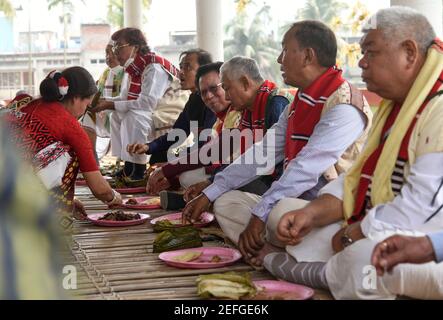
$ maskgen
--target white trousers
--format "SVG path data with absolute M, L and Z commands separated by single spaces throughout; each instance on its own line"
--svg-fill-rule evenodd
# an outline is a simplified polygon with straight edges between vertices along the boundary
M 287 246 L 285 250 L 299 262 L 326 262 L 326 276 L 331 292 L 336 299 L 382 299 L 389 300 L 396 299 L 399 295 L 417 299 L 443 299 L 443 264 L 430 263 L 422 265 L 403 264 L 396 267 L 392 274 L 379 277 L 372 273 L 375 269 L 371 266 L 370 261 L 375 245 L 394 234 L 390 233 L 379 234 L 371 239 L 360 240 L 336 255 L 332 249 L 332 238 L 341 228 L 344 222 L 339 222 L 321 228 L 312 230 L 297 247 Z M 251 210 L 262 200 L 259 196 L 238 191 L 231 191 L 220 197 L 214 204 L 214 212 L 219 223 L 224 232 L 234 243 L 238 243 L 239 236 L 245 229 L 251 217 Z M 266 227 L 266 239 L 275 246 L 284 247 L 276 238 L 276 233 L 279 221 L 287 212 L 303 208 L 309 203 L 299 199 L 288 198 L 280 201 L 271 212 Z M 403 233 L 408 236 L 414 235 L 419 236 L 423 233 Z
M 148 160 L 147 155 L 130 155 L 127 151 L 127 145 L 137 143 L 141 143 L 143 144 L 148 142 L 152 139 L 154 130 L 152 120 L 147 114 L 137 113 L 129 111 L 125 113 L 113 112 L 111 118 L 111 137 L 112 155 L 121 159 L 124 161 L 132 162 L 138 164 L 146 164 Z
M 222 229 L 229 239 L 235 243 L 238 243 L 240 234 L 245 230 L 252 216 L 251 211 L 261 200 L 260 196 L 254 194 L 238 191 L 231 191 L 218 198 L 214 205 L 214 212 L 218 222 Z M 270 213 L 266 226 L 266 239 L 275 246 L 280 247 L 284 247 L 284 245 L 277 240 L 276 235 L 278 224 L 281 218 L 294 207 L 304 207 L 307 203 L 306 201 L 293 198 L 287 198 L 281 200 Z

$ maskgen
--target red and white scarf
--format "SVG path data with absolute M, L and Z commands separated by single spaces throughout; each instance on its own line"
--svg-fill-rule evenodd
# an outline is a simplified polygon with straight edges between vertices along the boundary
M 288 120 L 285 154 L 285 168 L 290 163 L 307 144 L 316 126 L 320 120 L 324 105 L 327 100 L 345 81 L 342 76 L 342 71 L 335 67 L 331 67 L 322 75 L 311 84 L 308 88 L 303 91 L 299 91 L 290 109 Z
M 365 216 L 367 211 L 372 208 L 371 199 L 371 181 L 377 166 L 378 161 L 381 155 L 387 139 L 401 109 L 401 105 L 395 104 L 385 123 L 382 132 L 382 138 L 378 147 L 366 161 L 362 168 L 360 181 L 358 186 L 353 215 L 348 221 L 348 224 L 352 224 L 362 220 Z M 401 192 L 404 182 L 404 170 L 406 165 L 409 161 L 409 156 L 408 149 L 410 140 L 414 129 L 420 116 L 425 109 L 429 102 L 437 93 L 443 82 L 443 71 L 428 96 L 419 109 L 416 116 L 412 121 L 407 132 L 402 141 L 399 152 L 394 171 L 391 178 L 392 190 L 397 197 Z
M 154 53 L 149 53 L 144 55 L 138 54 L 137 55 L 133 63 L 132 63 L 126 68 L 126 72 L 130 75 L 130 83 L 128 93 L 128 100 L 137 100 L 141 92 L 142 80 L 142 76 L 144 71 L 149 64 L 157 63 L 161 65 L 167 73 L 168 73 L 173 77 L 178 78 L 179 70 L 170 62 L 162 57 L 157 55 Z
M 267 129 L 265 123 L 266 108 L 268 104 L 268 99 L 272 92 L 277 86 L 276 84 L 268 80 L 264 80 L 266 81 L 261 85 L 259 89 L 252 108 L 252 111 L 247 109 L 243 112 L 241 122 L 239 128 L 242 131 L 248 129 L 252 130 L 253 138 L 252 144 L 258 142 L 262 139 Z M 246 146 L 246 142 L 242 138 L 241 145 L 241 155 L 251 146 Z M 256 130 L 263 130 L 262 134 L 257 134 Z

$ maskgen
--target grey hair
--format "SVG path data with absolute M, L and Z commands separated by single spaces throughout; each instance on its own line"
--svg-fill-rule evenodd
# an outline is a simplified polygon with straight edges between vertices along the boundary
M 230 80 L 234 81 L 240 79 L 241 76 L 246 75 L 254 81 L 257 82 L 263 82 L 264 80 L 263 76 L 262 76 L 257 62 L 253 59 L 241 56 L 237 56 L 224 63 L 220 70 L 221 75 L 225 75 L 224 74 L 228 76 Z
M 436 34 L 431 24 L 425 16 L 412 8 L 400 6 L 395 6 L 388 8 L 379 10 L 376 14 L 371 17 L 368 23 L 364 26 L 362 31 L 366 34 L 372 29 L 377 29 L 381 31 L 385 39 L 389 42 L 401 42 L 408 39 L 416 41 L 422 53 L 425 54 L 436 37 Z

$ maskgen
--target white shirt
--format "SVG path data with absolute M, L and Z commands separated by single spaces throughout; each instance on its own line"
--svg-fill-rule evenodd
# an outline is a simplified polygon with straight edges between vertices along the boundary
M 128 75 L 126 72 L 122 84 L 122 88 L 120 96 L 109 100 L 115 102 L 115 110 L 120 113 L 125 113 L 129 111 L 134 111 L 137 113 L 145 113 L 147 112 L 151 114 L 155 111 L 159 100 L 164 96 L 171 83 L 171 77 L 163 68 L 160 64 L 154 63 L 156 64 L 150 64 L 144 71 L 142 77 L 141 91 L 137 100 L 127 100 L 130 83 Z
M 277 202 L 287 197 L 296 198 L 315 187 L 323 173 L 337 162 L 339 158 L 363 133 L 365 126 L 365 115 L 354 107 L 347 105 L 337 105 L 328 112 L 321 118 L 307 144 L 297 156 L 289 164 L 281 178 L 275 182 L 252 212 L 263 221 L 266 222 L 269 214 Z M 231 190 L 237 189 L 249 183 L 257 178 L 257 173 L 264 167 L 257 164 L 257 160 L 254 154 L 265 154 L 266 164 L 277 164 L 283 161 L 285 157 L 285 152 L 288 118 L 288 110 L 290 104 L 282 114 L 279 120 L 268 132 L 262 141 L 251 148 L 231 165 L 215 177 L 213 184 L 203 191 L 210 201 L 214 201 L 223 194 Z M 252 157 L 256 163 L 244 165 L 245 160 Z M 272 172 L 273 166 L 268 170 L 268 174 Z
M 399 196 L 395 197 L 393 201 L 375 207 L 368 212 L 361 225 L 363 234 L 367 237 L 372 233 L 401 230 L 410 231 L 421 231 L 426 233 L 443 228 L 442 222 L 443 210 L 432 220 L 428 223 L 424 222 L 443 205 L 443 189 L 437 194 L 443 178 L 443 153 L 432 153 L 419 157 L 411 167 L 411 172 L 404 185 Z M 320 192 L 320 194 L 330 194 L 343 201 L 344 175 L 341 175 L 338 179 L 325 186 Z

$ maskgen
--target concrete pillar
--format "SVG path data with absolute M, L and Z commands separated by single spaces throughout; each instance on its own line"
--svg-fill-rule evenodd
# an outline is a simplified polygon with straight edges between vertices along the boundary
M 142 30 L 143 24 L 142 20 L 143 14 L 142 15 L 143 7 L 142 0 L 124 0 L 124 27 L 128 27 L 137 28 Z
M 432 25 L 436 33 L 439 37 L 443 36 L 443 0 L 391 0 L 391 6 L 405 6 L 410 7 L 420 12 L 426 16 Z
M 222 0 L 196 0 L 197 33 L 198 46 L 202 49 L 206 50 L 212 54 L 214 61 L 224 61 L 223 38 L 222 8 Z

